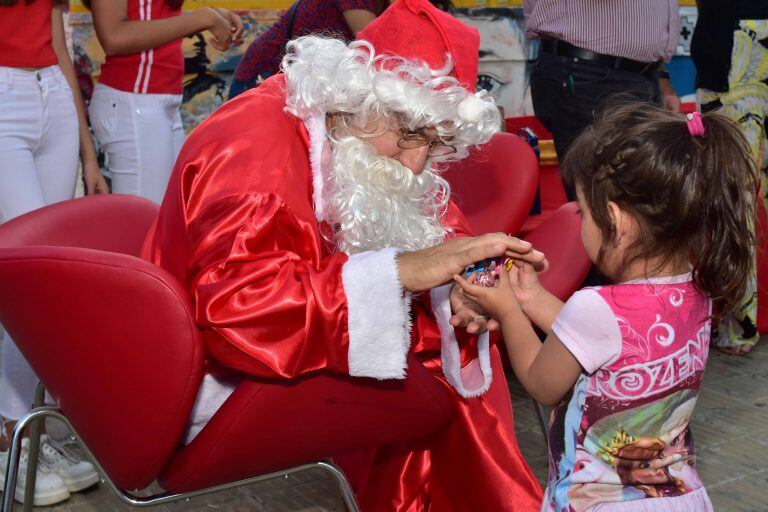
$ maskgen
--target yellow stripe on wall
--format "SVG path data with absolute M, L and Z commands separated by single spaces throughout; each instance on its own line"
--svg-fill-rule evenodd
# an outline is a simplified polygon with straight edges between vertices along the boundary
M 235 10 L 274 9 L 285 9 L 292 5 L 295 0 L 186 0 L 185 5 L 185 9 L 194 9 L 206 6 L 212 6 Z M 455 6 L 460 7 L 495 7 L 518 6 L 522 5 L 523 0 L 453 0 Z M 71 0 L 71 10 L 74 12 L 82 12 L 86 11 L 79 0 Z M 680 6 L 696 6 L 696 0 L 679 0 Z

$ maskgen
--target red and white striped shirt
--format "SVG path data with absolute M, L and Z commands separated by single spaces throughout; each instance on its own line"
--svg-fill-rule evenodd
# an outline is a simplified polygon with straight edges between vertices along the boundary
M 524 0 L 524 11 L 526 22 L 525 34 L 528 39 L 558 39 L 578 47 L 600 53 L 644 62 L 669 61 L 674 54 L 680 29 L 678 0 Z
M 122 91 L 141 94 L 181 94 L 184 74 L 184 61 L 181 45 L 183 40 L 179 39 L 159 47 L 128 55 L 108 56 L 101 68 L 100 83 Z M 128 0 L 128 20 L 148 20 L 169 18 L 183 14 L 181 9 L 171 9 L 164 0 Z

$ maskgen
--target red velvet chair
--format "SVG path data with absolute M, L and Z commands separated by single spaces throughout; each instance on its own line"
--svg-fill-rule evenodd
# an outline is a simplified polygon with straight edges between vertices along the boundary
M 166 271 L 134 256 L 153 217 L 146 201 L 127 196 L 109 196 L 75 200 L 45 208 L 0 225 L 0 319 L 58 405 L 37 407 L 18 422 L 11 445 L 2 511 L 12 510 L 22 428 L 37 419 L 52 415 L 69 424 L 110 487 L 125 503 L 137 506 L 152 506 L 315 467 L 327 471 L 336 479 L 348 509 L 357 510 L 355 499 L 341 470 L 323 460 L 335 454 L 429 436 L 446 425 L 454 413 L 448 391 L 411 357 L 407 380 L 383 382 L 322 372 L 292 380 L 244 380 L 195 439 L 187 446 L 179 446 L 203 373 L 203 344 L 187 293 Z M 124 490 L 145 488 L 156 479 L 167 492 L 152 496 L 139 496 Z
M 480 234 L 497 231 L 516 234 L 528 215 L 535 199 L 538 183 L 538 160 L 530 146 L 520 137 L 507 133 L 497 133 L 490 142 L 472 151 L 469 157 L 452 165 L 444 175 L 452 187 L 452 194 L 458 206 L 467 218 L 475 233 Z

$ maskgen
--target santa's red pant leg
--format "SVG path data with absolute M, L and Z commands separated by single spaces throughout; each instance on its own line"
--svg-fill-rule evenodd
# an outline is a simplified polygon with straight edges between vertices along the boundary
M 432 438 L 419 443 L 383 447 L 360 454 L 341 456 L 336 459 L 356 486 L 358 500 L 363 512 L 454 512 L 503 511 L 526 512 L 539 510 L 542 497 L 541 489 L 519 450 L 514 432 L 511 402 L 498 350 L 493 347 L 491 354 L 494 379 L 489 391 L 477 398 L 461 399 L 446 382 L 456 401 L 456 416 L 447 428 Z M 435 375 L 442 380 L 442 375 Z

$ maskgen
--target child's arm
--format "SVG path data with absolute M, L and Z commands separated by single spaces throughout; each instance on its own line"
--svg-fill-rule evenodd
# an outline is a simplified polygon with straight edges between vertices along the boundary
M 509 278 L 515 295 L 523 311 L 530 320 L 548 335 L 552 333 L 552 324 L 562 308 L 564 303 L 552 294 L 541 285 L 536 271 L 533 266 L 525 262 L 516 261 L 509 273 Z
M 183 15 L 153 20 L 128 20 L 128 0 L 92 0 L 93 23 L 100 43 L 108 55 L 120 55 L 136 53 L 155 48 L 175 40 L 207 30 L 214 36 L 210 43 L 220 51 L 226 50 L 232 44 L 240 44 L 243 27 L 241 18 L 230 12 L 209 7 L 187 12 Z
M 474 285 L 457 275 L 454 278 L 465 294 L 501 322 L 504 339 L 514 372 L 528 393 L 539 402 L 546 405 L 557 405 L 572 387 L 582 372 L 582 368 L 576 359 L 554 334 L 550 333 L 543 345 L 539 340 L 517 299 L 506 271 L 502 270 L 498 287 L 489 288 Z M 544 301 L 541 317 L 544 318 L 552 314 Z M 549 331 L 554 320 L 555 314 L 549 322 Z M 554 306 L 553 301 L 549 300 L 549 306 Z M 562 308 L 562 302 L 557 310 Z
M 52 44 L 57 57 L 59 66 L 72 92 L 79 128 L 79 153 L 82 164 L 85 184 L 85 191 L 87 195 L 109 193 L 109 188 L 101 172 L 88 125 L 85 106 L 77 79 L 76 72 L 66 45 L 63 13 L 60 5 L 55 5 L 52 10 Z

